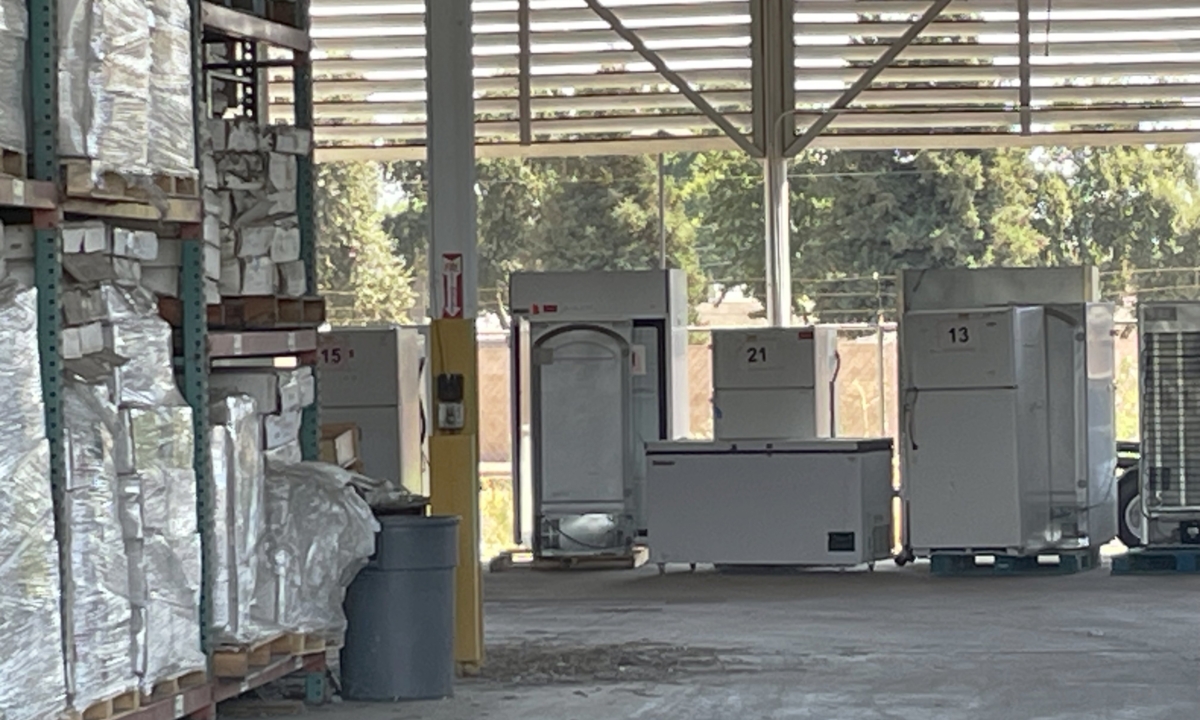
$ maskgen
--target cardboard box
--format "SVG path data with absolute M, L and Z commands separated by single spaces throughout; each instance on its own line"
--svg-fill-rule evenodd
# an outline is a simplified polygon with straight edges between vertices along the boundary
M 300 260 L 277 264 L 279 278 L 278 293 L 286 297 L 303 297 L 307 292 L 307 276 L 305 264 Z
M 81 283 L 92 283 L 113 282 L 120 285 L 133 287 L 140 284 L 142 267 L 139 261 L 127 258 L 117 257 L 101 253 L 64 255 L 62 262 L 64 271 L 72 278 Z
M 241 272 L 240 294 L 246 296 L 258 296 L 275 295 L 278 279 L 274 264 L 267 257 L 245 258 L 240 260 Z
M 0 250 L 0 257 L 9 260 L 32 260 L 35 256 L 35 245 L 34 226 L 27 224 L 18 225 L 3 225 L 3 243 Z
M 263 428 L 264 449 L 269 450 L 281 447 L 290 443 L 297 441 L 302 423 L 302 413 L 299 409 L 287 412 L 264 415 L 262 420 Z
M 256 258 L 270 255 L 275 242 L 278 229 L 273 225 L 256 225 L 242 228 L 238 231 L 237 250 L 238 257 L 245 258 Z
M 142 271 L 142 286 L 158 295 L 167 297 L 176 298 L 180 296 L 180 269 L 176 267 L 145 267 Z
M 169 267 L 178 268 L 182 266 L 182 251 L 184 240 L 176 238 L 158 238 L 157 251 L 155 258 L 143 262 L 144 268 L 155 267 Z
M 279 411 L 278 396 L 278 375 L 270 369 L 259 370 L 251 369 L 233 371 L 233 370 L 214 369 L 209 378 L 210 397 L 219 398 L 235 394 L 246 395 L 254 400 L 257 413 L 262 414 L 273 413 Z
M 203 248 L 203 257 L 205 277 L 214 280 L 219 280 L 221 276 L 221 249 L 219 244 L 211 244 L 204 241 Z
M 145 261 L 150 261 L 156 259 L 158 252 L 158 238 L 155 233 L 143 230 L 132 230 L 124 228 L 113 228 L 112 233 L 112 253 L 117 256 Z
M 107 253 L 110 249 L 110 240 L 109 231 L 103 222 L 97 221 L 65 223 L 60 227 L 60 234 L 63 253 L 68 254 L 95 253 Z
M 271 260 L 277 264 L 292 262 L 299 260 L 301 256 L 301 242 L 300 231 L 298 227 L 276 227 L 274 237 L 271 243 L 269 252 Z
M 297 184 L 297 161 L 295 155 L 273 152 L 268 155 L 268 174 L 270 187 L 276 191 L 288 190 L 295 191 Z
M 322 425 L 321 431 L 320 452 L 320 461 L 346 468 L 352 466 L 357 462 L 359 455 L 359 430 L 356 424 L 344 423 Z

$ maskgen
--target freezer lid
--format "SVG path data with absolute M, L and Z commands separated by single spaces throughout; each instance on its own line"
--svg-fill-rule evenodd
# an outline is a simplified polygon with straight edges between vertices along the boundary
M 787 454 L 860 453 L 884 451 L 892 452 L 893 444 L 892 438 L 831 438 L 821 439 L 784 441 L 750 440 L 732 442 L 712 441 L 680 441 L 647 443 L 646 456 L 719 454 Z

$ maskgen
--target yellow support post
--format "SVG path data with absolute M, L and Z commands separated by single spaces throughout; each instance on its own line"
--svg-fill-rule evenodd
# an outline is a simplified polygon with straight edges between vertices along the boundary
M 476 674 L 482 664 L 484 655 L 480 546 L 478 452 L 479 432 L 478 379 L 475 320 L 471 319 L 440 319 L 432 321 L 428 347 L 433 380 L 443 374 L 463 376 L 463 426 L 461 430 L 444 430 L 439 427 L 437 402 L 435 391 L 433 433 L 430 438 L 431 510 L 436 515 L 458 516 L 460 520 L 455 599 L 455 660 L 461 674 Z

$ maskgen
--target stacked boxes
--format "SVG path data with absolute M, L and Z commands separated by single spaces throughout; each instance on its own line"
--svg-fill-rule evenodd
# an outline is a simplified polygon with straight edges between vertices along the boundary
M 258 414 L 260 442 L 267 463 L 296 463 L 302 460 L 299 437 L 303 409 L 315 402 L 315 385 L 311 367 L 303 366 L 293 369 L 263 368 L 257 369 L 215 370 L 210 377 L 210 392 L 216 400 L 235 394 L 243 395 L 252 399 Z
M 5 70 L 0 76 L 0 147 L 8 150 L 24 152 L 26 148 L 25 86 L 24 88 L 28 12 L 23 0 L 0 0 L 0 64 Z
M 67 223 L 61 229 L 64 268 L 62 354 L 68 380 L 65 410 L 72 480 L 68 491 L 73 542 L 67 607 L 75 651 L 67 666 L 74 669 L 73 703 L 77 711 L 130 685 L 148 690 L 159 680 L 205 667 L 199 632 L 200 547 L 197 523 L 192 412 L 176 388 L 172 363 L 172 330 L 158 315 L 156 297 L 143 286 L 142 263 L 159 256 L 160 244 L 156 234 L 95 223 Z
M 264 461 L 261 449 L 262 431 L 255 401 L 251 397 L 235 394 L 214 401 L 210 407 L 211 433 L 211 452 L 214 481 L 215 575 L 213 609 L 213 625 L 218 643 L 238 645 L 251 643 L 269 634 L 273 628 L 256 622 L 251 616 L 251 606 L 256 586 L 265 525 L 264 510 Z
M 219 247 L 219 289 L 222 296 L 276 296 L 299 297 L 305 294 L 308 280 L 300 251 L 300 236 L 296 202 L 297 158 L 311 153 L 311 132 L 288 126 L 260 126 L 248 120 L 210 120 L 202 134 L 202 174 L 205 185 L 206 241 L 214 233 Z
M 0 397 L 5 398 L 0 418 L 0 513 L 0 648 L 0 716 L 8 720 L 41 720 L 58 716 L 65 707 L 61 627 L 59 556 L 54 537 L 54 514 L 49 477 L 49 446 L 46 438 L 37 334 L 37 300 L 35 291 L 19 289 L 14 282 L 0 283 L 0 342 L 7 352 L 0 354 Z
M 128 177 L 160 175 L 195 177 L 191 71 L 190 10 L 186 0 L 66 0 L 59 5 L 59 131 L 60 155 L 92 160 L 93 172 L 112 171 Z

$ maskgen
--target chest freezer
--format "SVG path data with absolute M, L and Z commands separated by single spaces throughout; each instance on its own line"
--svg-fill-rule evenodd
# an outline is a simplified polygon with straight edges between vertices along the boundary
M 892 549 L 892 441 L 888 439 L 820 439 L 803 441 L 687 442 L 650 443 L 646 448 L 649 541 L 652 562 L 798 566 L 852 566 L 888 558 Z

